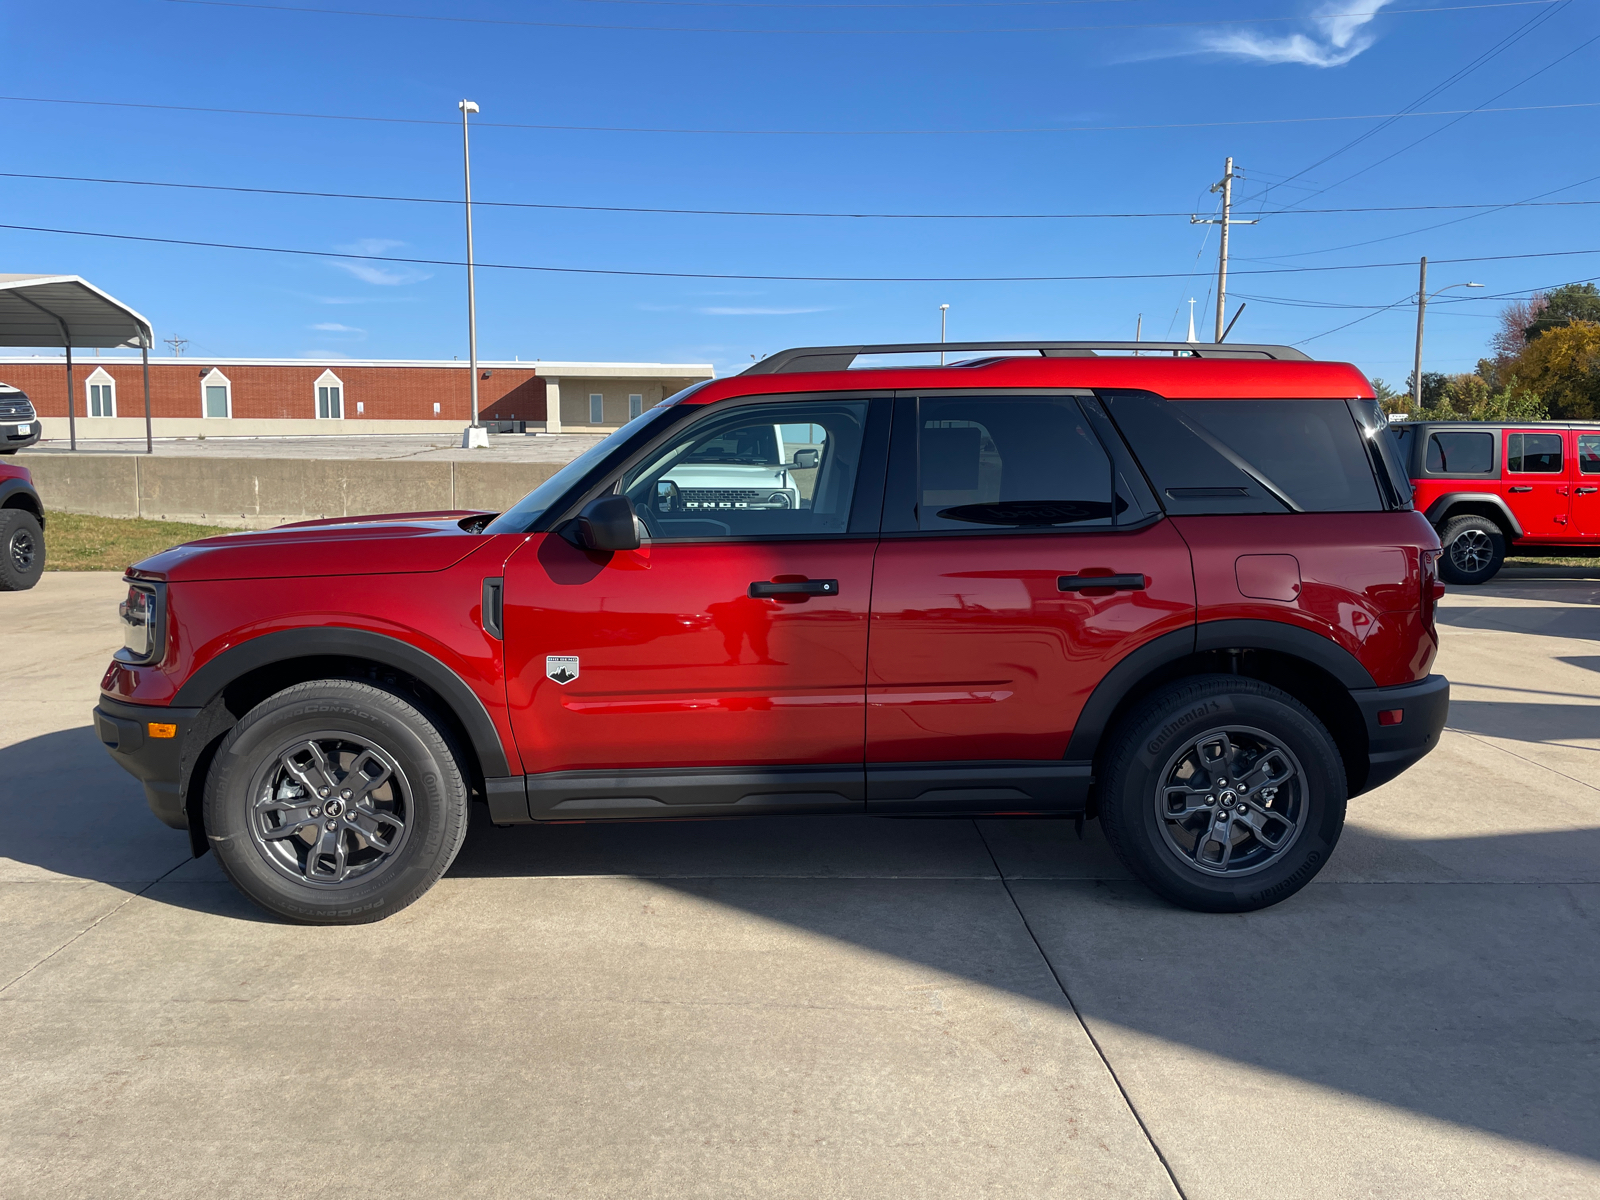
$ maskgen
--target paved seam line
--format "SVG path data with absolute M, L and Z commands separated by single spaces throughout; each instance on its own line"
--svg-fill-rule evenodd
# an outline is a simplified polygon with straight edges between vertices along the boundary
M 22 980 L 80 939 L 133 900 L 143 895 L 171 874 L 192 860 L 186 859 L 133 893 L 129 894 L 123 901 L 84 928 L 67 941 L 0 988 L 1 994 Z
M 1052 961 L 1044 950 L 1012 890 L 1010 884 L 993 853 L 979 824 L 975 819 L 972 824 L 994 865 L 998 876 L 1024 928 L 1112 1080 L 1161 1165 L 1180 1200 L 1188 1199 L 1176 1176 L 1174 1169 L 1157 1143 L 1099 1042 L 1088 1025 Z
M 1592 790 L 1600 790 L 1593 785 L 1540 762 L 1526 757 L 1495 743 L 1463 730 L 1447 726 L 1450 730 L 1488 747 L 1505 753 L 1522 761 L 1549 771 Z

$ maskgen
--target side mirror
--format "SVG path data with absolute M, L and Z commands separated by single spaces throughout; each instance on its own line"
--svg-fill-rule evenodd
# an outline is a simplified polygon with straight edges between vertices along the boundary
M 629 497 L 618 494 L 598 497 L 590 502 L 581 510 L 574 523 L 577 543 L 584 549 L 601 552 L 639 549 L 641 544 L 635 511 Z
M 655 506 L 658 511 L 665 513 L 683 510 L 683 505 L 678 485 L 673 480 L 665 479 L 657 481 L 655 496 Z
M 819 450 L 812 448 L 797 450 L 794 455 L 794 467 L 800 469 L 815 468 L 819 465 L 820 455 Z

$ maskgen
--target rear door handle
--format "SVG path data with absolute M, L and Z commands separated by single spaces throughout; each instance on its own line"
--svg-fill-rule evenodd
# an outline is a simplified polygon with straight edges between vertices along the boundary
M 1595 486 L 1585 486 L 1576 488 L 1576 493 L 1579 495 L 1590 494 L 1595 492 L 1600 489 Z
M 1511 493 L 1525 493 L 1532 492 L 1533 490 L 1532 486 L 1514 486 L 1507 489 Z
M 839 594 L 839 583 L 837 579 L 818 579 L 814 580 L 754 581 L 749 586 L 748 595 L 753 598 L 758 598 L 782 595 L 826 595 L 830 596 Z
M 1142 574 L 1118 574 L 1116 575 L 1065 575 L 1058 578 L 1058 590 L 1064 592 L 1098 588 L 1117 590 L 1144 590 L 1147 586 L 1146 576 Z

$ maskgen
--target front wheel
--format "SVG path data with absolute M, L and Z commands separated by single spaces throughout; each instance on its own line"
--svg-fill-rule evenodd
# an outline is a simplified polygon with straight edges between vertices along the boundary
M 1112 741 L 1099 806 L 1108 841 L 1130 871 L 1168 901 L 1198 911 L 1239 912 L 1265 908 L 1294 894 L 1319 872 L 1338 842 L 1345 814 L 1348 786 L 1337 746 L 1319 719 L 1289 694 L 1256 680 L 1237 676 L 1201 676 L 1162 689 L 1123 721 Z
M 402 698 L 368 685 L 344 680 L 322 680 L 289 687 L 254 707 L 223 740 L 208 775 L 203 808 L 208 839 L 226 875 L 253 901 L 276 915 L 308 924 L 356 924 L 380 919 L 414 902 L 440 878 L 459 850 L 467 830 L 468 788 L 449 742 L 423 713 Z
M 0 509 L 0 591 L 18 591 L 30 589 L 38 583 L 45 567 L 45 548 L 43 532 L 40 522 L 32 513 L 22 509 Z

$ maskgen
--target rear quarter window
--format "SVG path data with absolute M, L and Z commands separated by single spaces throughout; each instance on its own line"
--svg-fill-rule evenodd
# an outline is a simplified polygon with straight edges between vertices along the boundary
M 1492 473 L 1494 466 L 1494 445 L 1496 434 L 1491 431 L 1433 431 L 1428 436 L 1424 466 L 1429 473 L 1459 475 L 1487 475 Z

